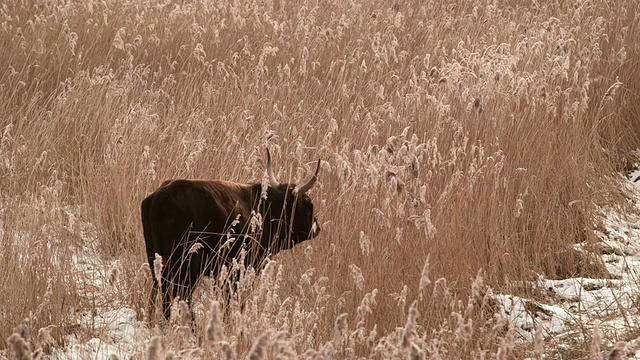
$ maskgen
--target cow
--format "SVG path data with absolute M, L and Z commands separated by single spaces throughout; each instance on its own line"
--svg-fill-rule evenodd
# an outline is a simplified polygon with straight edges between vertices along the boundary
M 259 270 L 267 256 L 275 254 L 317 236 L 320 230 L 311 200 L 307 193 L 317 181 L 321 163 L 319 159 L 314 175 L 303 185 L 297 186 L 292 183 L 279 184 L 273 173 L 271 156 L 267 148 L 267 161 L 268 185 L 260 182 L 247 184 L 218 180 L 177 179 L 164 181 L 160 187 L 142 201 L 141 208 L 142 223 L 147 255 L 153 280 L 150 300 L 153 305 L 160 287 L 164 317 L 170 319 L 171 300 L 178 296 L 189 303 L 196 283 L 201 276 L 209 275 L 216 279 L 224 265 L 229 270 L 234 262 L 244 258 L 244 265 Z M 161 261 L 161 274 L 156 274 L 156 261 Z

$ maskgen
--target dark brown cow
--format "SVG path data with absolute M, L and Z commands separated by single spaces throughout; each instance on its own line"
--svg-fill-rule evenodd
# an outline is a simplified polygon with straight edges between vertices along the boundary
M 306 193 L 316 183 L 320 165 L 319 159 L 315 173 L 307 183 L 298 187 L 294 184 L 279 184 L 273 174 L 270 154 L 267 149 L 267 167 L 270 185 L 264 191 L 261 183 L 245 184 L 216 180 L 167 180 L 141 203 L 141 213 L 146 249 L 154 283 L 151 295 L 154 302 L 158 287 L 154 266 L 156 254 L 162 258 L 161 288 L 164 316 L 169 319 L 171 300 L 175 297 L 190 301 L 195 284 L 202 275 L 211 275 L 216 278 L 223 265 L 231 267 L 233 259 L 239 259 L 241 250 L 245 248 L 245 265 L 259 269 L 266 257 L 318 235 L 320 229 L 314 216 L 312 201 Z

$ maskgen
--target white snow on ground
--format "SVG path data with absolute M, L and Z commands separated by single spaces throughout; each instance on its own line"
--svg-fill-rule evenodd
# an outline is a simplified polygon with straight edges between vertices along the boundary
M 628 174 L 629 179 L 633 182 L 640 180 L 640 169 L 636 169 L 632 171 L 631 171 L 629 175 Z
M 498 294 L 494 296 L 499 306 L 499 313 L 509 319 L 521 341 L 530 341 L 534 339 L 536 330 L 540 325 L 545 338 L 553 336 L 558 339 L 583 336 L 580 329 L 587 328 L 592 329 L 597 324 L 603 332 L 621 334 L 631 329 L 640 328 L 640 315 L 636 306 L 640 298 L 640 217 L 634 214 L 621 215 L 615 211 L 603 211 L 603 229 L 596 232 L 601 239 L 602 257 L 611 275 L 611 279 L 574 278 L 562 280 L 551 280 L 540 277 L 535 284 L 549 299 L 542 302 L 507 294 Z M 80 314 L 82 327 L 90 328 L 95 337 L 81 340 L 71 336 L 66 339 L 67 345 L 64 349 L 55 349 L 51 355 L 51 359 L 82 359 L 109 360 L 114 353 L 121 359 L 146 359 L 146 349 L 152 333 L 146 323 L 136 320 L 136 311 L 121 304 L 112 302 L 90 314 Z M 109 298 L 109 292 L 114 290 L 107 280 L 110 265 L 101 260 L 96 250 L 90 245 L 96 241 L 88 235 L 85 250 L 75 258 L 76 267 L 85 274 L 87 293 L 99 298 Z M 634 205 L 640 209 L 640 182 L 625 181 L 632 198 L 637 200 Z M 640 359 L 640 343 L 634 340 L 628 343 L 625 352 L 629 359 Z M 640 176 L 639 172 L 630 176 L 633 181 Z M 576 250 L 581 250 L 577 244 Z
M 532 301 L 516 296 L 499 294 L 495 298 L 500 305 L 500 315 L 509 319 L 515 325 L 516 333 L 525 339 L 532 340 L 535 333 L 538 322 L 541 322 L 543 333 L 545 337 L 553 334 L 559 333 L 566 330 L 566 326 L 572 321 L 570 313 L 560 307 L 536 303 Z
M 67 346 L 62 349 L 58 348 L 53 350 L 49 358 L 58 360 L 75 359 L 86 359 L 103 360 L 113 359 L 115 354 L 119 359 L 145 359 L 146 346 L 151 336 L 151 332 L 145 322 L 137 321 L 136 311 L 121 304 L 116 301 L 104 302 L 105 298 L 109 299 L 117 297 L 112 293 L 116 290 L 108 281 L 111 266 L 101 259 L 95 246 L 96 239 L 88 232 L 84 234 L 84 248 L 74 258 L 74 266 L 83 273 L 83 283 L 79 285 L 84 288 L 87 296 L 102 300 L 107 306 L 95 308 L 95 311 L 78 314 L 80 328 L 87 329 L 96 336 L 84 341 L 79 339 L 72 335 L 66 337 Z
M 540 277 L 535 285 L 547 296 L 548 300 L 541 302 L 503 294 L 495 296 L 500 305 L 500 313 L 511 321 L 522 341 L 530 341 L 534 339 L 537 325 L 542 324 L 544 338 L 553 336 L 557 339 L 583 336 L 581 329 L 592 331 L 597 324 L 603 333 L 621 335 L 640 326 L 640 315 L 637 304 L 640 298 L 640 217 L 636 214 L 625 214 L 612 210 L 606 211 L 602 210 L 602 224 L 604 229 L 595 231 L 601 240 L 602 258 L 611 276 L 609 279 L 575 278 L 560 280 L 551 280 Z M 623 184 L 631 198 L 636 200 L 632 205 L 640 210 L 640 187 L 632 182 L 640 175 L 639 171 L 630 175 L 630 181 L 623 180 Z M 628 359 L 640 359 L 640 346 L 635 339 L 627 344 L 624 351 Z M 578 243 L 576 250 L 583 251 Z
M 100 336 L 100 338 L 95 337 L 90 339 L 84 343 L 74 342 L 72 338 L 68 339 L 73 343 L 64 350 L 56 350 L 51 358 L 56 359 L 108 359 L 113 354 L 118 355 L 120 359 L 125 359 L 134 353 L 142 353 L 144 349 L 141 347 L 149 340 L 149 332 L 146 325 L 137 321 L 135 311 L 125 307 L 115 310 L 107 310 L 103 314 L 97 315 L 90 319 L 89 316 L 85 316 L 83 326 L 91 326 L 95 328 Z

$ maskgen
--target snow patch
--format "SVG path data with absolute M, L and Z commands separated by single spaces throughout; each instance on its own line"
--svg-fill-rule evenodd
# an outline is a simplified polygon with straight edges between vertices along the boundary
M 621 209 L 602 209 L 601 214 L 601 222 L 595 232 L 600 239 L 599 248 L 604 263 L 611 276 L 606 279 L 587 278 L 579 277 L 560 280 L 545 279 L 541 276 L 533 285 L 545 296 L 543 302 L 506 294 L 495 295 L 495 299 L 499 306 L 499 313 L 510 321 L 522 341 L 530 341 L 534 339 L 537 327 L 541 326 L 545 338 L 553 336 L 559 342 L 566 337 L 582 336 L 584 329 L 592 330 L 596 324 L 610 338 L 618 338 L 631 330 L 637 329 L 640 325 L 640 315 L 638 310 L 640 269 L 640 217 L 633 213 L 629 214 L 623 213 Z M 640 182 L 623 181 L 622 187 L 627 191 L 632 204 L 640 211 Z M 634 340 L 621 347 L 628 359 L 640 359 L 640 340 Z M 640 169 L 630 175 L 632 181 L 640 180 Z M 588 251 L 576 243 L 575 248 L 579 251 Z
M 571 315 L 561 307 L 554 306 L 543 304 L 516 296 L 510 295 L 495 295 L 499 305 L 499 314 L 509 320 L 516 330 L 516 331 L 523 339 L 533 341 L 536 332 L 536 328 L 540 325 L 545 337 L 565 331 L 572 321 Z

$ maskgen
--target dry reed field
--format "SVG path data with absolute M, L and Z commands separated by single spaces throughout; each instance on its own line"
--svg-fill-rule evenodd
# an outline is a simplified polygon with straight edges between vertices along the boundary
M 372 359 L 513 359 L 526 357 L 585 358 L 601 355 L 592 341 L 630 340 L 640 330 L 634 326 L 608 340 L 585 327 L 582 344 L 560 353 L 553 338 L 536 337 L 534 342 L 518 341 L 508 321 L 498 316 L 494 294 L 509 293 L 536 299 L 540 291 L 529 284 L 538 274 L 550 279 L 607 276 L 597 251 L 600 206 L 624 208 L 629 202 L 619 187 L 620 176 L 637 158 L 632 151 L 640 147 L 640 1 L 463 1 L 343 0 L 151 1 L 140 0 L 32 1 L 9 0 L 0 4 L 0 351 L 0 358 L 54 357 L 55 349 L 102 336 L 95 317 L 113 305 L 133 310 L 135 320 L 147 324 L 147 331 L 131 358 Z M 265 177 L 265 148 L 271 148 L 277 177 L 282 181 L 303 182 L 321 157 L 320 179 L 311 193 L 322 229 L 321 235 L 275 257 L 260 274 L 246 268 L 228 310 L 221 309 L 220 279 L 202 280 L 194 303 L 195 331 L 182 310 L 168 322 L 150 316 L 147 304 L 151 284 L 139 214 L 140 201 L 167 178 L 204 178 L 256 183 Z M 92 273 L 82 270 L 99 261 L 108 270 Z

